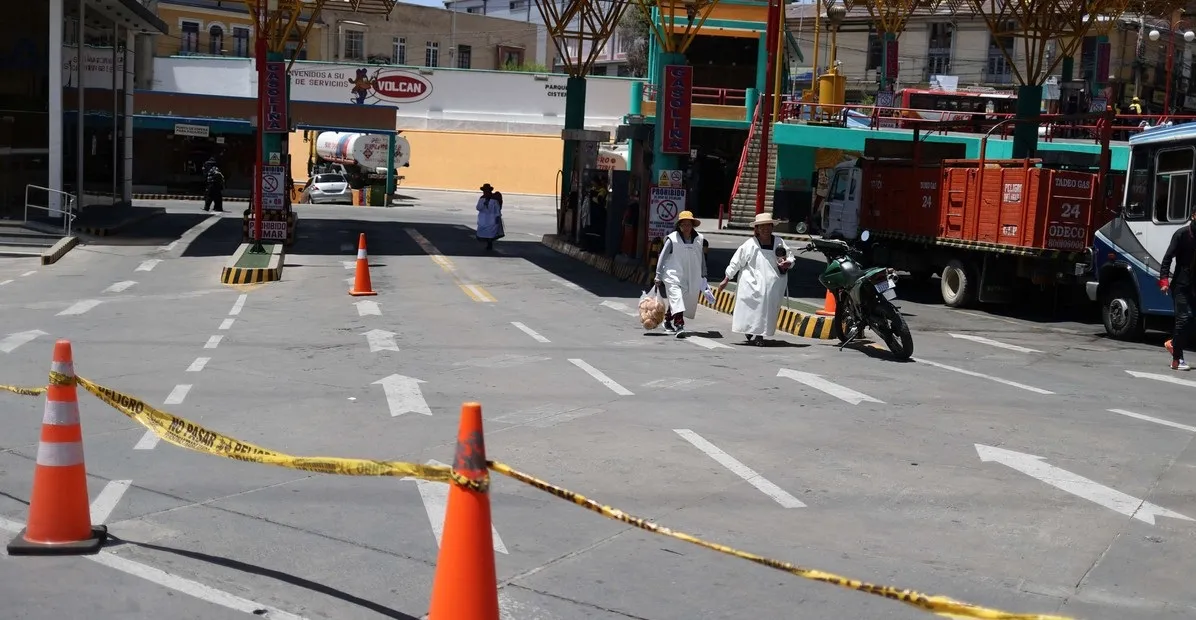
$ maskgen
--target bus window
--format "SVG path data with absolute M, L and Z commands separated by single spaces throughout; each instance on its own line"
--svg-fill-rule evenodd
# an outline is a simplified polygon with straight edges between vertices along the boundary
M 1147 147 L 1141 147 L 1133 150 L 1127 181 L 1127 189 L 1125 200 L 1124 217 L 1131 221 L 1141 221 L 1149 219 L 1148 205 L 1151 197 L 1151 165 L 1154 159 L 1154 150 Z
M 1196 151 L 1191 147 L 1160 151 L 1156 157 L 1156 179 L 1154 201 L 1154 219 L 1158 222 L 1181 222 L 1187 219 L 1190 207 L 1190 183 L 1196 157 Z

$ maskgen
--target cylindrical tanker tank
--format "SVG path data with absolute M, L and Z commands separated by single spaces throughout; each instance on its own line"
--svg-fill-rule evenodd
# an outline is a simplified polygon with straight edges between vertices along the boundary
M 322 132 L 316 138 L 316 152 L 319 157 L 327 161 L 349 165 L 356 165 L 368 170 L 385 169 L 387 162 L 386 152 L 388 145 L 388 136 L 373 134 L 336 132 Z M 396 168 L 401 167 L 410 160 L 409 143 L 401 136 L 396 136 L 395 161 Z

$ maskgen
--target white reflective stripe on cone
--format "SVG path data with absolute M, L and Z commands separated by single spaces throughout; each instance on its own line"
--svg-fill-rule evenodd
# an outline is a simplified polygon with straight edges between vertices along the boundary
M 357 259 L 363 259 L 367 258 L 367 253 L 365 249 L 361 248 L 360 250 L 359 248 L 357 255 Z
M 84 454 L 82 442 L 40 442 L 38 449 L 36 463 L 42 466 L 63 467 L 84 464 Z
M 51 369 L 52 371 L 72 377 L 74 376 L 73 363 L 71 362 L 61 362 L 53 361 Z
M 62 426 L 76 425 L 80 423 L 79 409 L 77 402 L 64 402 L 54 401 L 47 399 L 44 408 L 43 424 Z

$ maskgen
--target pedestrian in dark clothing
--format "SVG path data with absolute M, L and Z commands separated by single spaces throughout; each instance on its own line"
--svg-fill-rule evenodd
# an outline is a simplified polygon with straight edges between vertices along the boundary
M 225 179 L 223 174 L 215 163 L 206 169 L 205 178 L 205 191 L 204 210 L 207 211 L 210 209 L 216 212 L 223 212 L 222 204 Z
M 1159 286 L 1164 293 L 1170 293 L 1173 299 L 1175 320 L 1173 336 L 1165 345 L 1172 356 L 1171 366 L 1172 370 L 1187 371 L 1191 369 L 1184 359 L 1184 353 L 1192 326 L 1193 311 L 1192 304 L 1196 295 L 1196 284 L 1193 280 L 1196 269 L 1196 211 L 1187 224 L 1176 231 L 1161 262 Z M 1173 259 L 1176 263 L 1173 278 L 1170 267 Z

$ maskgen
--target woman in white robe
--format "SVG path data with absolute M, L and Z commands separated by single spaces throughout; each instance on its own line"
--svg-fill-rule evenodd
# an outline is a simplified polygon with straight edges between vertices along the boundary
M 769 213 L 757 215 L 753 224 L 754 234 L 737 249 L 726 270 L 726 276 L 717 288 L 721 291 L 734 276 L 739 275 L 732 321 L 732 332 L 746 335 L 748 341 L 757 346 L 764 346 L 764 337 L 772 337 L 776 331 L 780 307 L 787 292 L 787 273 L 796 259 L 783 239 L 772 234 L 775 222 Z
M 668 305 L 664 327 L 666 331 L 674 332 L 680 337 L 684 332 L 686 318 L 695 318 L 700 294 L 708 288 L 704 237 L 695 230 L 701 224 L 690 211 L 683 211 L 678 215 L 676 229 L 665 238 L 657 263 L 656 282 L 657 286 L 664 289 L 663 294 L 667 299 Z
M 482 195 L 478 200 L 476 207 L 477 213 L 477 238 L 481 241 L 486 241 L 486 250 L 493 250 L 493 242 L 504 237 L 501 215 L 502 208 L 501 195 L 494 192 L 492 187 L 488 182 L 481 187 Z

